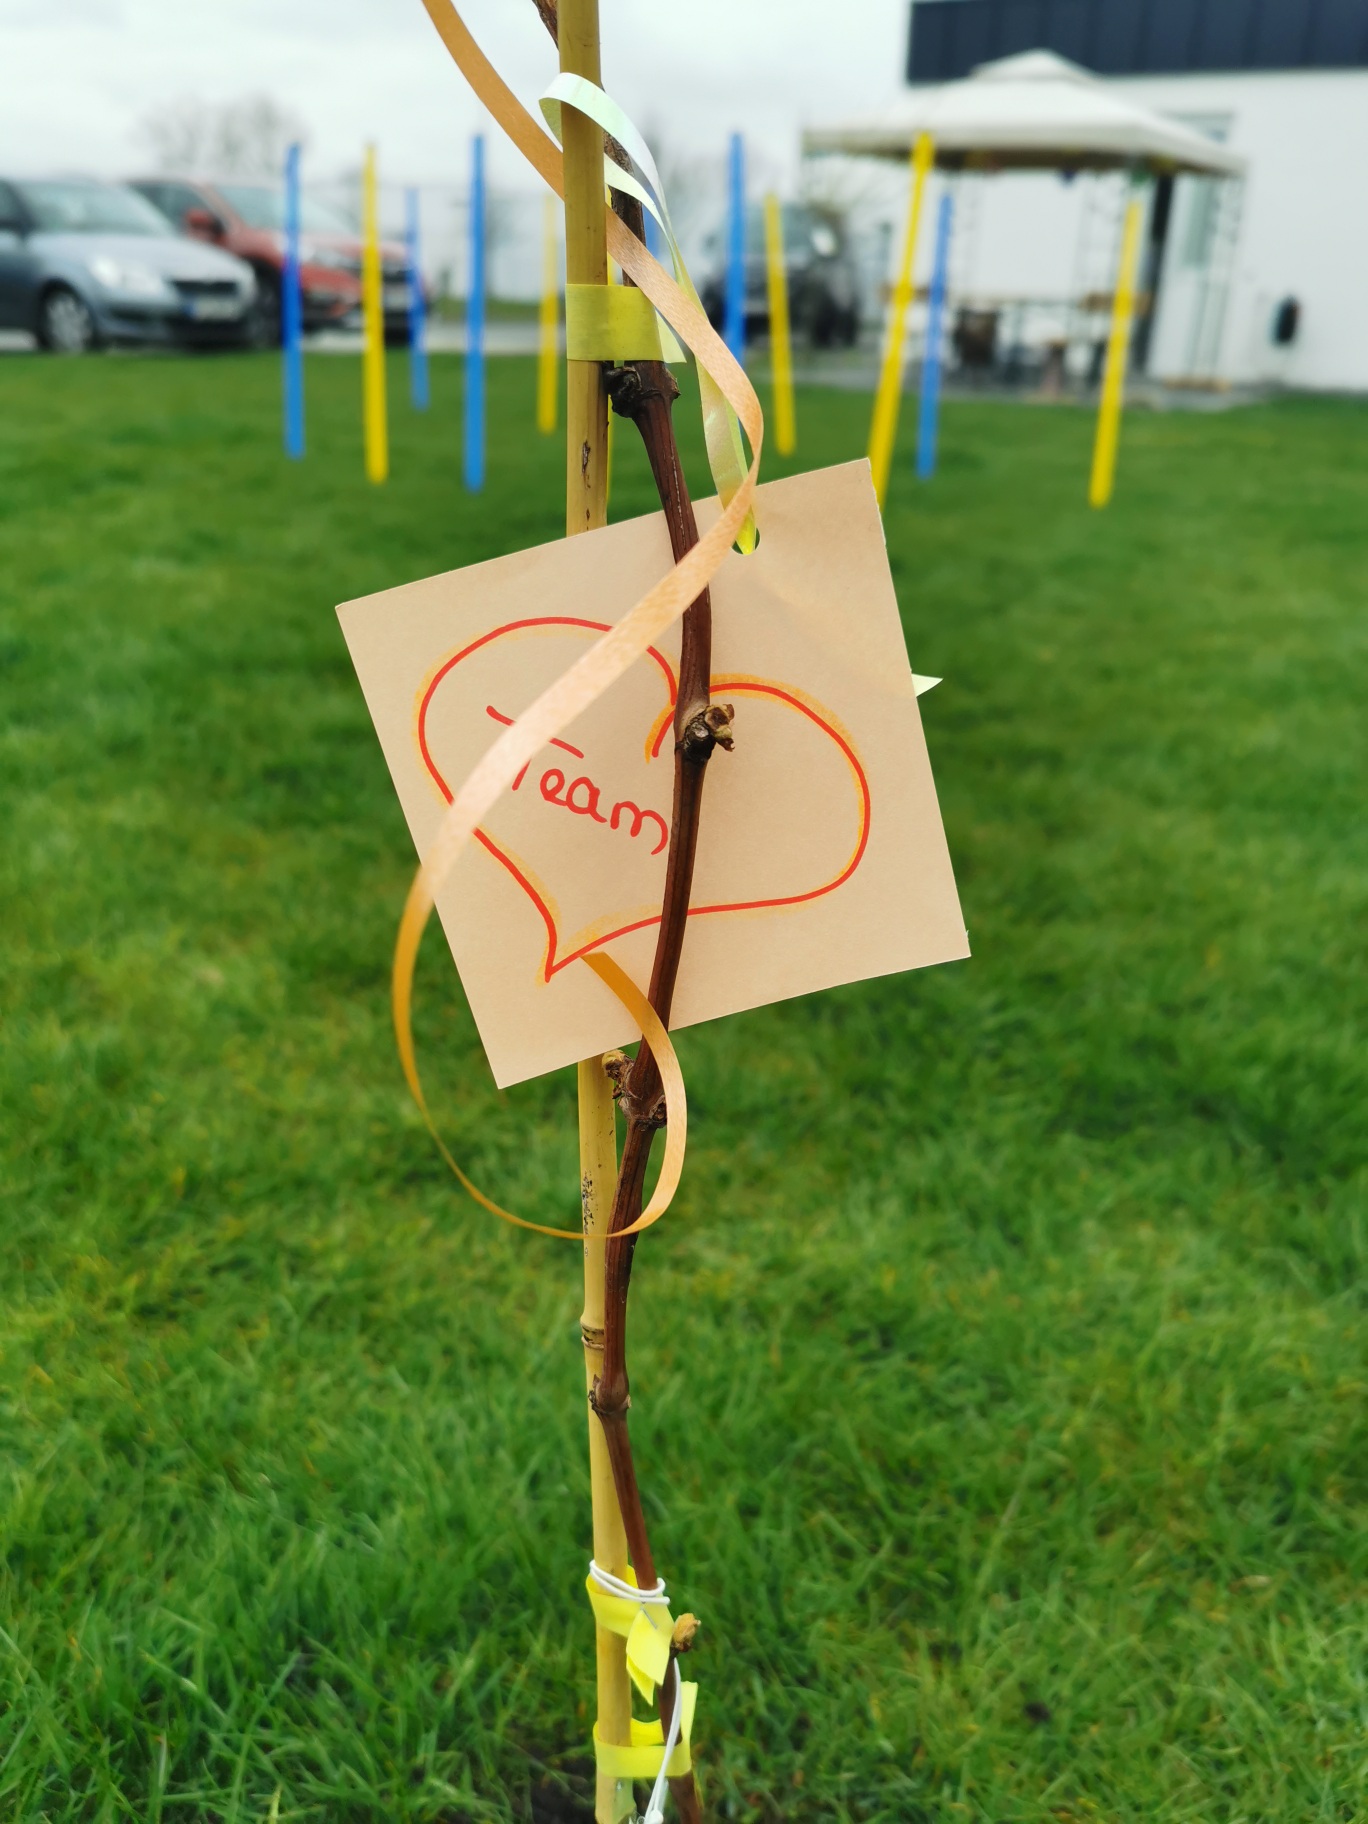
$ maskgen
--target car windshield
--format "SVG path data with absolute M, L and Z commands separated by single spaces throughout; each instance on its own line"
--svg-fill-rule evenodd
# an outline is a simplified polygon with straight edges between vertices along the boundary
M 216 186 L 223 198 L 248 226 L 255 229 L 284 229 L 284 191 L 276 186 L 248 184 L 224 184 Z M 305 232 L 354 236 L 356 230 L 340 211 L 312 197 L 304 196 L 301 200 L 301 226 Z
M 782 234 L 785 248 L 790 257 L 812 251 L 828 257 L 836 252 L 838 243 L 833 229 L 804 205 L 784 203 L 781 210 Z M 752 206 L 746 210 L 746 251 L 752 255 L 765 253 L 765 219 L 763 210 Z
M 125 187 L 80 180 L 18 182 L 15 187 L 40 230 L 53 232 L 110 233 L 167 237 L 175 232 L 169 222 L 153 205 L 137 193 Z

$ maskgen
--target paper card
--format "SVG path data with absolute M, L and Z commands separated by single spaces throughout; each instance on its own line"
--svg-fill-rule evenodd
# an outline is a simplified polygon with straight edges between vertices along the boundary
M 830 986 L 968 956 L 967 940 L 941 821 L 867 462 L 862 461 L 768 483 L 757 491 L 760 544 L 751 556 L 729 555 L 713 582 L 713 697 L 734 705 L 735 752 L 717 751 L 708 766 L 690 914 L 670 1025 L 676 1028 Z M 649 980 L 659 918 L 673 789 L 672 708 L 680 645 L 677 625 L 527 768 L 484 823 L 438 897 L 437 907 L 496 1080 L 503 1087 L 637 1038 L 622 1008 L 578 958 L 605 948 L 644 990 Z M 673 560 L 660 513 L 345 603 L 337 612 L 419 855 L 431 845 L 450 797 L 500 731 L 666 572 Z M 701 525 L 714 523 L 716 501 L 698 505 Z

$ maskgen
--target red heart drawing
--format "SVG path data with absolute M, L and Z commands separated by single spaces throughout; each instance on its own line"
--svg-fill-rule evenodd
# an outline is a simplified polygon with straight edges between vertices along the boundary
M 690 906 L 688 917 L 761 910 L 805 903 L 835 891 L 852 876 L 865 856 L 872 808 L 868 778 L 853 745 L 827 712 L 796 689 L 752 677 L 722 676 L 712 678 L 713 695 L 769 697 L 806 718 L 832 741 L 849 766 L 859 802 L 858 838 L 846 865 L 833 877 L 808 890 L 784 896 Z M 446 659 L 430 678 L 419 704 L 416 733 L 423 762 L 445 802 L 450 803 L 453 794 L 432 756 L 428 739 L 428 718 L 437 690 L 463 662 L 502 637 L 535 629 L 574 629 L 596 634 L 610 631 L 610 624 L 576 618 L 547 616 L 522 619 L 497 627 Z M 541 978 L 546 981 L 573 962 L 627 934 L 660 923 L 660 914 L 636 920 L 585 941 L 562 956 L 557 919 L 543 892 L 514 857 L 483 829 L 475 830 L 476 840 L 506 869 L 535 906 L 548 934 Z M 557 794 L 566 787 L 564 771 L 554 767 L 541 777 L 542 797 L 601 823 L 608 821 L 597 811 L 597 790 L 586 777 L 573 780 L 562 799 Z M 677 681 L 668 659 L 653 646 L 647 654 L 660 670 L 666 687 L 666 702 L 646 734 L 645 760 L 657 760 L 674 715 Z M 662 832 L 653 852 L 664 848 L 669 829 L 660 814 L 631 805 L 636 817 L 634 835 L 649 816 Z M 553 745 L 582 760 L 584 754 L 568 742 L 557 740 Z M 574 803 L 574 790 L 582 784 L 594 793 L 581 804 Z M 512 720 L 489 705 L 486 714 L 505 725 Z M 617 812 L 626 807 L 626 800 L 613 808 L 613 828 L 617 828 Z M 548 793 L 546 783 L 554 773 L 559 783 Z M 521 787 L 526 767 L 512 789 Z

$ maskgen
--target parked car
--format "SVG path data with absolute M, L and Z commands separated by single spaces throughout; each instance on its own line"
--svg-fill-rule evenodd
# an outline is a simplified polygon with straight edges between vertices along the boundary
M 269 183 L 157 177 L 133 180 L 134 187 L 188 236 L 226 249 L 251 264 L 258 286 L 258 337 L 264 343 L 279 341 L 281 288 L 285 254 L 283 186 Z M 344 323 L 360 311 L 362 242 L 341 211 L 308 194 L 301 197 L 301 282 L 304 328 L 309 331 Z M 409 298 L 407 257 L 401 244 L 381 243 L 384 327 L 388 340 L 407 338 Z
M 853 345 L 859 330 L 858 275 L 836 223 L 802 205 L 784 204 L 781 215 L 791 323 L 794 335 L 805 335 L 814 346 Z M 745 223 L 745 319 L 747 336 L 768 330 L 769 306 L 763 210 L 748 206 Z M 704 243 L 714 265 L 699 294 L 714 328 L 723 328 L 726 282 L 724 234 L 719 230 Z
M 75 178 L 0 181 L 0 326 L 34 332 L 44 349 L 77 354 L 113 342 L 242 345 L 250 335 L 256 291 L 251 267 L 216 248 L 190 246 L 146 199 L 125 186 Z

